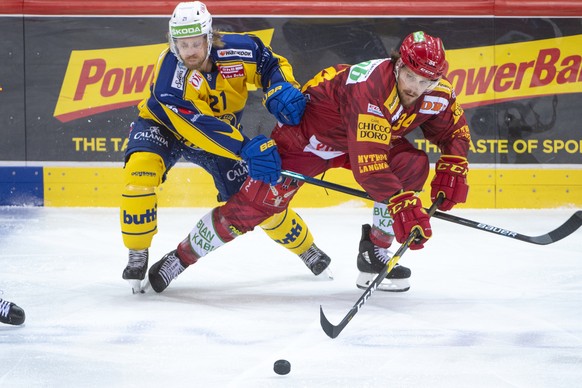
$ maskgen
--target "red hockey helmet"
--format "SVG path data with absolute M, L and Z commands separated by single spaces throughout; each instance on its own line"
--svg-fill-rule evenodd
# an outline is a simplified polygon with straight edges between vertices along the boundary
M 400 56 L 405 65 L 415 73 L 419 75 L 433 80 L 437 79 L 443 75 L 447 66 L 444 47 L 441 39 L 433 37 L 421 31 L 417 31 L 408 35 L 403 41 L 400 48 Z

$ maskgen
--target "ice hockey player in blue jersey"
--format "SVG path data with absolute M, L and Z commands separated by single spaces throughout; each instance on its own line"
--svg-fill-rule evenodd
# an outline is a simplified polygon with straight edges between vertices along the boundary
M 293 75 L 292 67 L 285 58 L 275 53 L 257 37 L 251 34 L 221 33 L 213 30 L 211 14 L 202 2 L 179 2 L 169 21 L 169 47 L 159 55 L 149 93 L 139 105 L 139 117 L 132 125 L 125 154 L 124 179 L 120 210 L 120 222 L 124 245 L 129 249 L 129 261 L 121 276 L 129 282 L 134 293 L 141 292 L 148 264 L 148 250 L 157 231 L 158 200 L 156 191 L 176 162 L 182 158 L 203 168 L 212 175 L 218 194 L 218 201 L 225 201 L 240 189 L 248 174 L 252 178 L 275 184 L 280 176 L 281 163 L 275 142 L 262 135 L 250 139 L 242 132 L 241 119 L 249 93 L 247 84 L 252 84 L 264 92 L 263 104 L 280 123 L 296 125 L 302 117 L 306 102 Z M 291 208 L 266 220 L 261 226 L 271 239 L 298 255 L 315 275 L 322 273 L 329 265 L 331 259 L 313 243 L 313 238 L 306 224 Z M 192 195 L 197 195 L 197 187 L 191 187 Z

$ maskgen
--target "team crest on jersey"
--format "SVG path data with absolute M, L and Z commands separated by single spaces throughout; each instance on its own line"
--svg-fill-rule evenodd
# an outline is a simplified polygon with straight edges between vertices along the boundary
M 345 84 L 353 84 L 363 82 L 367 80 L 375 68 L 387 59 L 376 59 L 359 63 L 350 67 L 348 76 Z
M 227 79 L 240 77 L 244 77 L 245 73 L 244 70 L 244 66 L 241 64 L 236 64 L 234 65 L 218 65 L 218 69 L 223 78 Z
M 286 207 L 289 202 L 292 198 L 292 195 L 298 190 L 299 186 L 297 180 L 290 178 L 286 178 L 280 185 L 276 185 L 280 188 L 278 190 L 276 186 L 270 186 L 263 200 L 263 204 L 274 207 L 278 208 L 282 208 Z
M 441 97 L 426 95 L 418 112 L 424 114 L 434 115 L 438 114 L 443 111 L 448 107 L 449 101 L 446 99 Z
M 383 115 L 379 107 L 375 105 L 368 103 L 367 112 L 370 113 L 383 117 Z
M 216 51 L 219 58 L 231 57 L 234 56 L 245 58 L 252 58 L 254 53 L 250 50 L 242 49 L 220 49 Z
M 188 82 L 197 90 L 200 90 L 203 80 L 203 78 L 199 72 L 198 71 L 194 71 L 190 77 Z
M 185 76 L 187 72 L 186 68 L 182 66 L 177 66 L 172 80 L 171 85 L 174 88 L 181 90 L 184 88 Z
M 237 126 L 237 118 L 234 114 L 230 113 L 226 113 L 216 118 L 232 126 Z

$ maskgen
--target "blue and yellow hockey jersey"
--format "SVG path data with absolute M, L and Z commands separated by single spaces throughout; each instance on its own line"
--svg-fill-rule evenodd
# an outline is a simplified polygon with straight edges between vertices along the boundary
M 285 81 L 299 87 L 293 75 L 291 66 L 285 58 L 276 54 L 255 35 L 226 33 L 222 37 L 223 47 L 212 47 L 210 57 L 214 64 L 212 72 L 203 72 L 187 69 L 168 48 L 161 53 L 157 63 L 153 82 L 148 95 L 138 106 L 141 118 L 153 120 L 166 127 L 188 146 L 201 149 L 211 153 L 230 158 L 237 159 L 243 144 L 249 139 L 242 133 L 240 122 L 248 97 L 247 83 L 252 84 L 265 91 L 273 84 Z

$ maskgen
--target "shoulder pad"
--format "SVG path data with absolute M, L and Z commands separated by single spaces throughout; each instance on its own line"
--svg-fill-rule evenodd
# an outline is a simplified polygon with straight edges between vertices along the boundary
M 247 60 L 254 58 L 255 54 L 256 45 L 249 35 L 243 34 L 225 33 L 222 39 L 224 46 L 220 48 L 218 47 L 212 49 L 219 60 L 229 59 L 230 60 L 236 59 Z
M 442 78 L 439 82 L 439 84 L 432 90 L 435 92 L 445 93 L 449 98 L 453 96 L 454 96 L 454 89 L 451 83 L 446 79 Z

